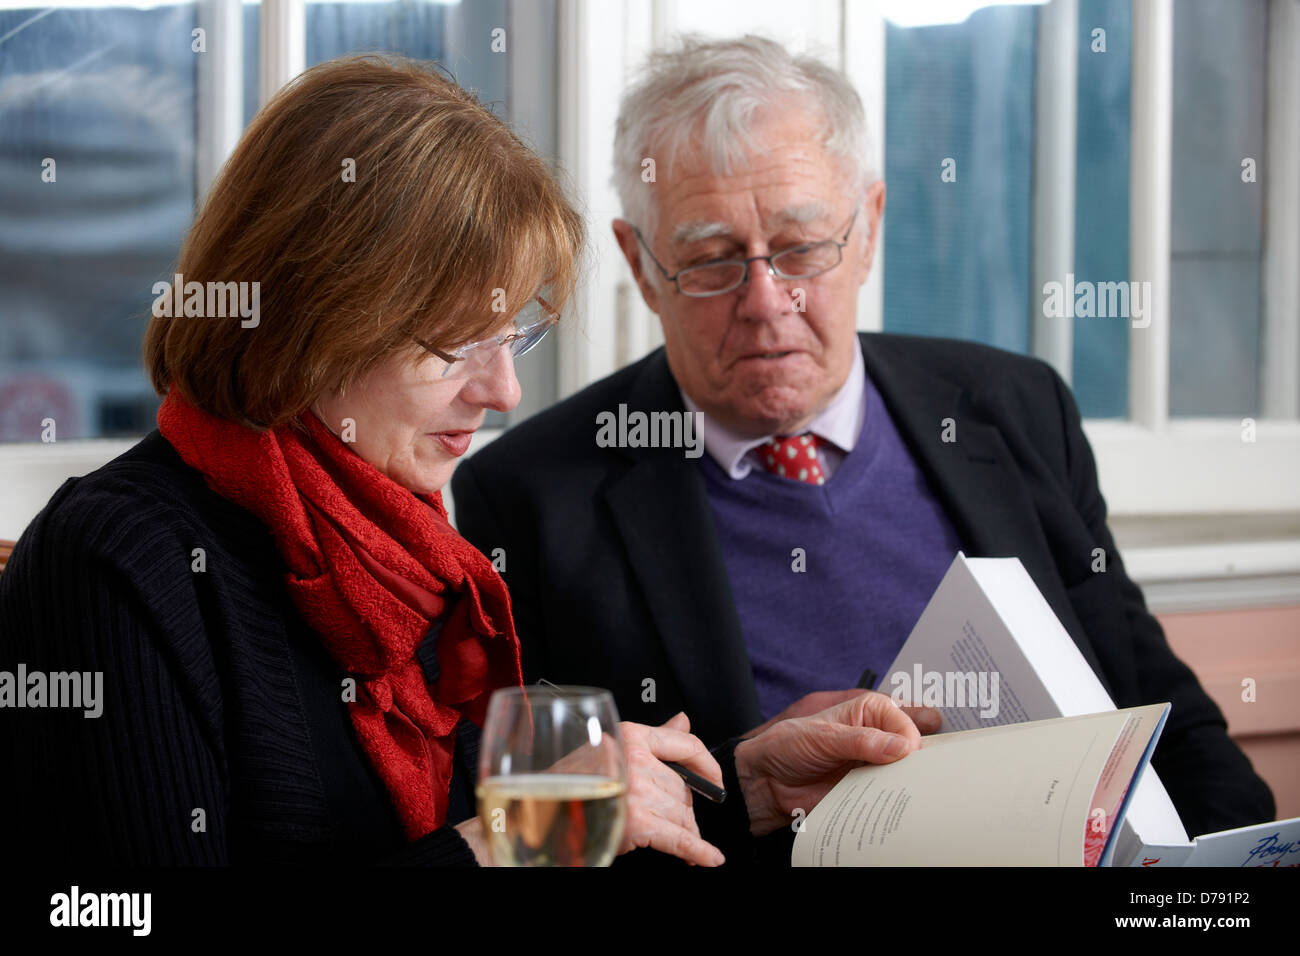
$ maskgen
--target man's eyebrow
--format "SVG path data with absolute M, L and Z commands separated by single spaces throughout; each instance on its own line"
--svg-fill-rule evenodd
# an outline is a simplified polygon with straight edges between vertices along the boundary
M 830 217 L 831 211 L 828 207 L 819 202 L 811 202 L 803 204 L 784 208 L 772 217 L 773 224 L 782 225 L 790 224 L 803 225 Z
M 670 241 L 672 245 L 682 245 L 717 237 L 730 237 L 734 234 L 731 225 L 725 222 L 696 220 L 683 223 L 674 228 Z M 778 227 L 791 224 L 802 225 L 828 218 L 832 211 L 821 202 L 810 202 L 778 210 L 770 219 L 772 225 Z
M 728 237 L 732 235 L 732 228 L 730 224 L 718 221 L 690 221 L 678 225 L 674 229 L 670 240 L 672 245 L 681 245 L 721 236 Z

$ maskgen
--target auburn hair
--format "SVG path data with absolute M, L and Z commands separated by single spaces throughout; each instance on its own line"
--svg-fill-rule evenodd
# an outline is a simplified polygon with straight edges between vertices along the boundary
M 583 235 L 582 221 L 545 163 L 497 117 L 435 66 L 403 58 L 368 55 L 340 58 L 310 68 L 280 91 L 254 118 L 215 181 L 183 244 L 176 271 L 188 282 L 259 282 L 259 320 L 249 328 L 236 317 L 152 316 L 143 341 L 144 363 L 159 394 L 177 386 L 192 403 L 214 416 L 263 429 L 295 419 L 324 391 L 345 387 L 418 337 L 445 350 L 493 334 L 545 286 L 551 306 L 561 310 L 576 285 Z

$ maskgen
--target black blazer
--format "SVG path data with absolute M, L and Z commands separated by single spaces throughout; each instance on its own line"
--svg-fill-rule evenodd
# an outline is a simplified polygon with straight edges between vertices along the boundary
M 0 842 L 15 859 L 44 859 L 65 866 L 374 863 L 474 866 L 474 854 L 452 825 L 474 814 L 475 735 L 471 724 L 458 736 L 448 824 L 415 841 L 405 841 L 392 804 L 358 743 L 339 689 L 344 675 L 293 608 L 283 585 L 286 568 L 267 529 L 249 512 L 216 494 L 156 430 L 124 454 L 91 474 L 66 481 L 21 537 L 0 580 L 0 671 L 103 671 L 103 714 L 88 720 L 77 709 L 0 709 Z M 203 571 L 195 568 L 196 548 L 204 549 Z M 202 828 L 192 816 L 203 809 Z
M 525 678 L 610 687 L 623 718 L 653 725 L 685 709 L 695 733 L 711 746 L 761 723 L 758 699 L 698 463 L 672 448 L 599 448 L 595 442 L 598 412 L 683 410 L 680 395 L 661 349 L 508 431 L 457 469 L 452 481 L 457 521 L 463 534 L 489 555 L 501 547 L 524 656 Z M 1119 707 L 1166 701 L 1174 706 L 1153 761 L 1191 835 L 1271 820 L 1275 811 L 1271 793 L 1227 733 L 1223 715 L 1169 648 L 1138 587 L 1128 578 L 1109 531 L 1093 458 L 1072 395 L 1052 368 L 1039 360 L 960 341 L 871 333 L 860 335 L 865 365 L 904 439 L 972 557 L 1018 557 Z M 1094 547 L 1106 552 L 1106 573 L 1092 572 Z M 956 442 L 942 442 L 945 418 L 955 422 Z

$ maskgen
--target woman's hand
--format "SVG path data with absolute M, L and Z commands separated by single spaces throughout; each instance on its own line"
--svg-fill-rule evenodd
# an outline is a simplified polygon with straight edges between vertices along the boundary
M 662 762 L 675 761 L 718 784 L 722 783 L 721 768 L 701 741 L 689 733 L 689 718 L 680 712 L 658 728 L 625 721 L 619 725 L 628 772 L 627 819 L 619 854 L 647 846 L 699 865 L 716 866 L 724 862 L 723 854 L 700 837 L 692 806 L 692 795 L 678 774 Z
M 875 692 L 864 692 L 813 715 L 779 720 L 735 748 L 736 768 L 754 836 L 760 836 L 792 822 L 798 810 L 808 814 L 848 770 L 863 763 L 889 764 L 921 746 L 921 728 L 928 733 L 938 729 L 941 717 L 933 708 L 901 707 L 889 696 Z
M 491 854 L 483 831 L 480 817 L 474 816 L 454 826 L 458 831 L 473 853 L 479 866 L 493 866 Z

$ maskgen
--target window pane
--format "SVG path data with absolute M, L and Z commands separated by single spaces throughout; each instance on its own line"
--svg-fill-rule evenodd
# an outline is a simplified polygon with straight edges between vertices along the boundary
M 242 5 L 243 17 L 244 126 L 248 124 L 256 113 L 260 105 L 260 29 L 261 7 L 259 0 L 244 0 Z
M 1265 0 L 1243 0 L 1228 5 L 1215 0 L 1182 0 L 1174 6 L 1174 83 L 1173 114 L 1170 410 L 1172 415 L 1241 417 L 1258 414 L 1260 403 L 1261 284 L 1264 170 L 1258 171 L 1259 182 L 1242 182 L 1244 158 L 1260 163 L 1263 157 L 1266 78 L 1267 7 Z M 1278 171 L 1278 175 L 1295 175 L 1294 171 Z
M 153 299 L 152 283 L 170 278 L 194 210 L 196 123 L 201 122 L 198 77 L 205 53 L 194 50 L 193 30 L 206 24 L 194 2 L 136 8 L 95 6 L 0 9 L 0 440 L 37 440 L 50 434 L 41 422 L 52 419 L 57 440 L 145 434 L 153 428 L 158 401 L 141 367 L 140 350 Z
M 1076 281 L 1117 282 L 1129 280 L 1129 205 L 1131 34 L 1130 0 L 1083 0 L 1079 3 L 1074 261 Z M 1073 323 L 1072 387 L 1082 414 L 1088 418 L 1128 417 L 1130 322 L 1115 318 L 1076 318 Z M 1104 29 L 1105 52 L 1093 51 L 1095 29 Z
M 309 2 L 306 7 L 307 65 L 351 53 L 381 51 L 441 62 L 458 81 L 511 126 L 550 163 L 556 161 L 556 0 L 475 0 L 471 3 L 448 4 L 431 0 L 399 0 L 395 2 Z M 489 428 L 518 421 L 552 404 L 558 396 L 556 336 L 550 335 L 515 365 L 523 394 L 519 407 L 507 415 L 489 411 L 485 423 Z
M 887 331 L 971 339 L 1026 354 L 1030 346 L 1030 219 L 1036 10 L 1024 7 L 993 7 L 978 11 L 962 24 L 919 27 L 886 26 L 886 201 L 884 326 Z M 955 182 L 941 179 L 946 158 L 954 160 Z
M 398 2 L 313 2 L 306 5 L 306 63 L 310 65 L 347 54 L 368 51 L 396 52 L 423 59 L 443 60 L 444 42 L 448 5 L 430 0 L 398 0 Z M 490 0 L 487 6 L 504 8 L 504 0 Z

